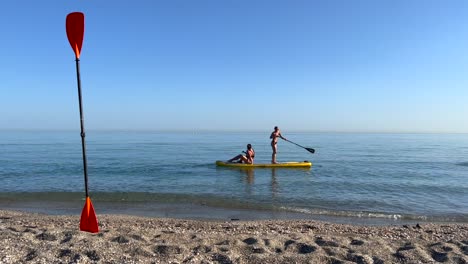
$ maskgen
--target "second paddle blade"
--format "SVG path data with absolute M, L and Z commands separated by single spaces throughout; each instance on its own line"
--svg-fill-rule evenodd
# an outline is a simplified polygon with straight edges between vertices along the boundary
M 82 211 L 80 222 L 80 230 L 92 233 L 99 233 L 98 222 L 94 209 L 94 208 L 89 197 L 86 197 L 86 201 Z

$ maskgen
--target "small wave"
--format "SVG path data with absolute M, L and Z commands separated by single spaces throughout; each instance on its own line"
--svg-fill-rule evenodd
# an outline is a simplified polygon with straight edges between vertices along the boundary
M 403 217 L 399 214 L 391 214 L 371 212 L 365 212 L 343 211 L 335 211 L 323 210 L 311 209 L 299 208 L 281 207 L 280 209 L 287 211 L 313 215 L 335 216 L 340 217 L 346 217 L 369 218 L 379 218 L 384 219 L 401 220 Z
M 464 166 L 468 167 L 468 161 L 466 162 L 455 163 L 457 164 L 455 165 Z
M 355 218 L 363 220 L 367 219 L 372 221 L 373 218 L 378 221 L 382 220 L 387 223 L 395 221 L 408 221 L 412 222 L 416 221 L 429 222 L 443 222 L 464 223 L 468 223 L 468 215 L 464 214 L 436 215 L 430 215 L 432 216 L 424 215 L 402 214 L 397 214 L 378 212 L 350 211 L 338 211 L 319 209 L 296 208 L 292 207 L 280 207 L 279 209 L 291 212 L 319 216 L 327 217 L 350 218 Z

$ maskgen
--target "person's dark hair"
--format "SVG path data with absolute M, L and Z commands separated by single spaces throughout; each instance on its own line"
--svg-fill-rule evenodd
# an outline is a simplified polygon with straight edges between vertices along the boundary
M 275 126 L 274 129 L 277 130 L 278 128 L 278 126 Z

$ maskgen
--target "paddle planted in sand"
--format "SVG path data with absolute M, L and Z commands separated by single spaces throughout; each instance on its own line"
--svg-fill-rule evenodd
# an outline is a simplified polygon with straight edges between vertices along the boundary
M 79 64 L 79 60 L 84 34 L 84 14 L 80 12 L 75 12 L 67 15 L 66 20 L 66 30 L 68 39 L 75 54 L 78 89 L 78 91 L 81 132 L 84 175 L 86 199 L 84 207 L 82 211 L 80 222 L 80 230 L 95 233 L 99 232 L 98 223 L 96 215 L 90 198 L 88 192 L 87 162 L 86 153 L 84 123 L 82 102 L 81 87 Z
M 308 151 L 313 154 L 314 152 L 315 154 L 315 149 L 311 148 L 304 147 L 289 140 L 285 139 L 284 140 L 286 141 L 296 145 L 307 150 Z

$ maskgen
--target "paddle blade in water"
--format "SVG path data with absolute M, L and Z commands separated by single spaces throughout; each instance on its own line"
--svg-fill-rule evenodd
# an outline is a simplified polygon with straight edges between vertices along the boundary
M 86 200 L 85 205 L 82 211 L 80 222 L 80 230 L 92 233 L 99 233 L 98 222 L 94 209 L 94 208 L 89 197 L 86 197 Z
M 80 54 L 83 41 L 84 33 L 84 14 L 80 12 L 75 12 L 68 14 L 66 18 L 66 30 L 68 39 L 72 48 L 75 53 L 77 60 L 80 56 Z
M 315 154 L 315 150 L 312 148 L 305 148 L 306 150 L 313 154 L 314 152 Z

